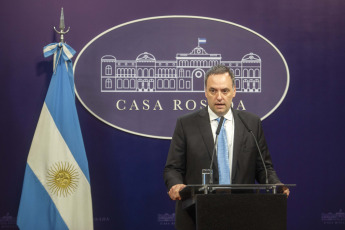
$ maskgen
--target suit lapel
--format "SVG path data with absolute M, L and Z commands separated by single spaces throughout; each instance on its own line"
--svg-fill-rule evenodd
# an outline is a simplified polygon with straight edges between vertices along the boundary
M 209 115 L 206 107 L 205 109 L 202 109 L 198 115 L 197 120 L 198 126 L 204 142 L 206 144 L 208 153 L 210 157 L 211 160 L 212 158 L 212 153 L 214 145 L 214 143 L 211 126 L 210 124 Z M 214 170 L 218 170 L 216 156 L 215 157 L 213 165 Z
M 232 178 L 230 179 L 234 180 L 237 170 L 237 162 L 239 158 L 239 154 L 242 152 L 241 149 L 243 146 L 243 137 L 245 133 L 245 128 L 238 116 L 238 111 L 233 109 L 232 109 L 234 120 L 234 124 L 235 128 L 234 133 L 234 141 L 233 154 L 232 173 Z

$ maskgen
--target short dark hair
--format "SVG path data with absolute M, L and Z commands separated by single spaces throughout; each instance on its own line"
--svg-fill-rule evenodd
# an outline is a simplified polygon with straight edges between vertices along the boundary
M 209 77 L 209 76 L 214 75 L 222 74 L 227 73 L 230 75 L 233 85 L 234 88 L 235 84 L 235 78 L 233 73 L 230 69 L 230 68 L 224 65 L 218 65 L 214 66 L 206 72 L 205 79 L 205 89 L 207 85 L 207 81 Z

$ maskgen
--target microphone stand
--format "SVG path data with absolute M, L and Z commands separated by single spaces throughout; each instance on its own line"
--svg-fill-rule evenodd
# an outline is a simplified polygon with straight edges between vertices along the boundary
M 241 121 L 248 131 L 253 137 L 258 151 L 264 168 L 265 172 L 265 184 L 268 184 L 268 174 L 267 170 L 263 157 L 262 153 L 259 146 L 256 138 L 253 132 L 247 125 L 239 114 L 238 115 L 238 116 Z M 266 188 L 266 191 L 269 192 L 269 188 Z

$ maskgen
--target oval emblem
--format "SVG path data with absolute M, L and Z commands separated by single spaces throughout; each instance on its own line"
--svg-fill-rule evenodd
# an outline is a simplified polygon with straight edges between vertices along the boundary
M 74 69 L 76 94 L 83 106 L 96 117 L 107 124 L 118 129 L 141 136 L 165 139 L 170 139 L 173 133 L 177 117 L 207 106 L 204 91 L 204 75 L 211 66 L 222 64 L 230 67 L 234 74 L 237 93 L 233 101 L 233 108 L 253 112 L 264 119 L 277 109 L 287 93 L 289 82 L 289 73 L 287 64 L 282 54 L 270 41 L 261 35 L 243 26 L 219 19 L 190 16 L 164 16 L 136 20 L 116 26 L 100 34 L 89 42 L 82 50 L 75 61 Z

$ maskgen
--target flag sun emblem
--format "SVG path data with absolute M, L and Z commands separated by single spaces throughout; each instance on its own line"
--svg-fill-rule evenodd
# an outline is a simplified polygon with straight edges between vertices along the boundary
M 67 162 L 59 162 L 52 165 L 48 171 L 47 179 L 48 177 L 48 186 L 51 192 L 52 193 L 58 196 L 63 196 L 65 197 L 71 194 L 77 189 L 79 178 L 78 170 L 71 164 Z

